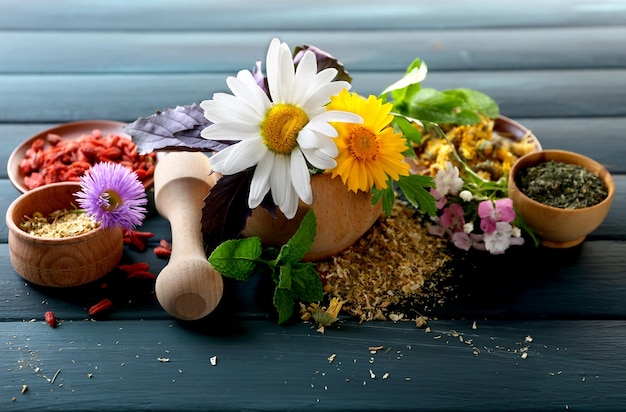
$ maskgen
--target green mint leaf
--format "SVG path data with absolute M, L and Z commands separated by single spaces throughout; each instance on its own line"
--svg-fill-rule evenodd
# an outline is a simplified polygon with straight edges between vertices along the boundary
M 397 182 L 398 186 L 408 201 L 415 207 L 417 207 L 432 216 L 436 215 L 436 202 L 434 198 L 430 193 L 428 189 L 436 186 L 435 185 L 433 178 L 428 176 L 418 175 L 410 175 L 408 176 L 400 176 L 400 178 Z
M 247 280 L 254 272 L 257 261 L 261 255 L 262 251 L 262 247 L 260 239 L 256 237 L 228 240 L 217 246 L 208 259 L 212 266 L 222 275 L 239 280 Z
M 281 324 L 289 320 L 293 314 L 293 310 L 295 302 L 292 291 L 288 289 L 281 288 L 277 286 L 274 293 L 273 300 L 274 307 L 277 309 L 278 315 L 278 324 Z
M 405 108 L 406 114 L 424 121 L 428 121 L 443 124 L 457 124 L 459 118 L 459 114 L 463 109 L 464 100 L 453 94 L 446 94 L 434 89 L 422 89 L 419 93 L 415 94 L 410 100 Z M 478 116 L 474 115 L 477 120 Z
M 464 102 L 463 107 L 464 109 L 487 117 L 492 119 L 499 116 L 499 108 L 496 102 L 489 96 L 481 92 L 475 90 L 464 88 L 447 90 L 442 93 L 449 95 L 452 95 Z
M 311 262 L 302 262 L 291 267 L 291 277 L 292 281 L 291 288 L 294 294 L 294 298 L 307 303 L 314 302 L 318 302 L 322 300 L 324 295 L 323 286 L 319 274 L 315 268 L 315 265 Z
M 304 217 L 298 229 L 285 245 L 283 245 L 276 260 L 279 264 L 284 263 L 293 264 L 299 262 L 310 249 L 315 238 L 316 232 L 316 218 L 312 209 L 309 210 Z
M 292 289 L 292 267 L 289 263 L 284 265 L 280 266 L 279 275 L 278 287 L 284 289 Z

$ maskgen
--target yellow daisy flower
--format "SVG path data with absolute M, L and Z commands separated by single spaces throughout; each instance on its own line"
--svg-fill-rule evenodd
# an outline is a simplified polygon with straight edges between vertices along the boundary
M 341 176 L 343 181 L 352 192 L 363 191 L 370 191 L 373 186 L 380 190 L 387 189 L 388 176 L 397 181 L 401 175 L 407 176 L 409 172 L 409 165 L 405 162 L 403 153 L 406 149 L 406 141 L 400 133 L 395 133 L 389 122 L 394 118 L 389 113 L 392 107 L 390 103 L 383 104 L 382 100 L 372 96 L 365 98 L 343 89 L 339 94 L 331 97 L 331 101 L 327 106 L 327 110 L 345 111 L 360 115 L 364 120 L 362 124 L 336 122 L 332 123 L 337 130 L 338 136 L 335 140 L 338 149 L 337 166 L 331 170 L 332 177 Z

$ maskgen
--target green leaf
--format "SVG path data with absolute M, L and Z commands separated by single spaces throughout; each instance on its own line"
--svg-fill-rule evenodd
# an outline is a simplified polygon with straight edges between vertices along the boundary
M 395 95 L 394 110 L 406 116 L 440 124 L 454 124 L 458 125 L 475 124 L 481 120 L 480 115 L 495 119 L 499 114 L 499 108 L 495 101 L 485 94 L 471 89 L 453 89 L 442 91 L 430 88 L 424 88 L 411 95 Z
M 292 266 L 291 276 L 292 280 L 291 288 L 294 294 L 295 299 L 308 303 L 321 301 L 324 295 L 323 286 L 319 274 L 315 268 L 315 265 L 311 262 L 302 262 Z
M 292 267 L 289 263 L 284 265 L 280 266 L 279 275 L 278 287 L 285 289 L 292 289 Z
M 408 120 L 403 116 L 398 115 L 394 117 L 393 123 L 399 128 L 405 138 L 411 143 L 420 144 L 422 139 L 422 134 L 419 129 L 415 127 L 413 123 Z M 412 155 L 415 155 L 414 151 Z
M 372 204 L 375 205 L 382 199 L 382 205 L 383 211 L 388 217 L 391 213 L 394 201 L 396 196 L 393 187 L 393 182 L 390 177 L 388 180 L 388 185 L 386 189 L 380 190 L 375 187 L 372 188 Z
M 212 266 L 221 274 L 225 276 L 240 280 L 246 280 L 252 275 L 255 269 L 257 261 L 261 255 L 262 251 L 262 245 L 260 239 L 256 237 L 228 240 L 220 244 L 211 254 L 208 259 Z
M 380 95 L 384 95 L 390 92 L 398 93 L 399 90 L 401 95 L 411 94 L 411 87 L 413 87 L 413 91 L 419 90 L 420 84 L 426 77 L 427 73 L 427 65 L 418 59 L 415 59 L 408 68 L 404 76 L 399 80 L 386 88 Z M 401 97 L 394 94 L 394 99 Z
M 464 102 L 463 107 L 468 110 L 493 119 L 499 116 L 499 108 L 496 102 L 489 96 L 481 92 L 475 90 L 464 88 L 454 89 L 443 91 L 447 94 L 452 94 L 456 96 Z
M 315 238 L 316 232 L 316 218 L 312 209 L 309 210 L 304 217 L 297 231 L 287 243 L 281 247 L 279 254 L 276 260 L 277 263 L 286 263 L 293 264 L 299 262 L 310 249 Z
M 409 202 L 415 207 L 417 207 L 432 216 L 436 215 L 436 202 L 434 198 L 427 189 L 435 186 L 434 180 L 430 176 L 416 175 L 410 175 L 408 176 L 400 176 L 400 178 L 397 182 L 398 186 Z
M 281 288 L 277 286 L 274 293 L 273 300 L 274 307 L 277 309 L 278 315 L 278 324 L 281 324 L 289 320 L 293 314 L 293 310 L 295 302 L 292 291 L 288 289 Z

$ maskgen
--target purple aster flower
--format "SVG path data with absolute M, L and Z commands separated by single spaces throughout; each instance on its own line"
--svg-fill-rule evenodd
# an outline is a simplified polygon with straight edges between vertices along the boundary
M 81 178 L 81 191 L 74 194 L 78 203 L 82 209 L 101 223 L 102 228 L 118 226 L 124 229 L 131 230 L 141 224 L 146 212 L 147 197 L 143 186 L 136 174 L 120 164 L 110 162 L 96 163 Z

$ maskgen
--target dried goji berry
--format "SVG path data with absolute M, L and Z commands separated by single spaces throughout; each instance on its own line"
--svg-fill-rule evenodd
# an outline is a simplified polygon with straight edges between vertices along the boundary
M 137 271 L 147 271 L 149 268 L 149 264 L 145 262 L 136 262 L 138 263 L 126 264 L 118 265 L 118 268 L 128 274 Z
M 90 307 L 88 311 L 89 316 L 93 316 L 102 312 L 112 307 L 112 300 L 106 298 L 104 299 Z
M 160 246 L 154 248 L 154 253 L 157 257 L 161 258 L 165 258 L 170 257 L 172 253 L 171 249 L 168 249 L 164 247 Z
M 50 327 L 54 328 L 56 327 L 58 322 L 57 321 L 56 317 L 53 311 L 46 311 L 44 315 L 44 318 L 46 322 Z
M 127 279 L 137 279 L 154 280 L 156 279 L 156 275 L 148 271 L 142 271 L 138 270 L 130 273 L 127 275 Z

